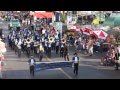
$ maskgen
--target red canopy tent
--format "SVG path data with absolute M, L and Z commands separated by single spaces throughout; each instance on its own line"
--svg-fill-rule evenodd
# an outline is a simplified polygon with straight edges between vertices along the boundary
M 51 18 L 55 15 L 54 14 L 53 12 L 35 12 L 34 15 L 34 17 L 39 18 Z
M 80 31 L 80 26 L 73 26 L 68 29 L 75 32 L 76 31 Z

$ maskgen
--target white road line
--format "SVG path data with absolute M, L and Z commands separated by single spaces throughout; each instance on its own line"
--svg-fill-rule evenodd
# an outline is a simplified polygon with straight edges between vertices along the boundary
M 63 69 L 59 68 L 58 70 L 59 70 L 70 79 L 73 79 L 71 76 L 66 73 Z
M 72 77 L 65 72 L 62 68 L 58 68 L 58 70 L 62 72 L 65 76 L 67 76 L 68 79 L 74 79 Z M 49 59 L 46 55 L 45 58 L 46 56 L 47 60 L 51 62 L 53 60 Z

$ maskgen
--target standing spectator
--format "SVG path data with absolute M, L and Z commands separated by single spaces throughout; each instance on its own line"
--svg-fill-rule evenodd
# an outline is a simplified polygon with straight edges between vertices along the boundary
M 115 70 L 118 70 L 119 65 L 118 61 L 120 56 L 118 49 L 115 54 L 115 67 L 116 65 Z
M 111 58 L 112 56 L 112 61 L 115 62 L 115 51 L 113 47 L 111 53 L 112 53 L 111 56 L 112 54 Z
M 72 61 L 73 59 L 74 70 L 74 74 L 77 75 L 78 75 L 78 71 L 79 63 L 79 56 L 78 58 L 77 53 L 75 53 L 73 58 Z
M 4 56 L 0 50 L 0 78 L 2 78 L 2 68 L 3 64 Z

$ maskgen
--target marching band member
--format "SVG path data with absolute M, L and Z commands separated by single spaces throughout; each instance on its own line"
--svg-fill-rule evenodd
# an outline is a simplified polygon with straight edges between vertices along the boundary
M 23 46 L 24 48 L 24 39 L 22 35 L 21 39 L 22 43 L 21 44 L 21 49 L 24 53 Z
M 69 62 L 69 54 L 68 56 L 69 52 L 68 54 L 68 48 L 66 44 L 64 47 L 64 58 L 66 62 L 66 58 Z
M 15 54 L 17 54 L 17 47 L 18 41 L 19 40 L 15 39 L 15 45 L 14 50 L 15 48 Z
M 27 40 L 27 55 L 29 58 L 30 54 L 30 42 L 31 44 L 29 37 Z
M 7 37 L 9 45 L 10 48 L 11 46 L 11 37 L 12 37 L 11 33 L 9 33 L 8 37 Z
M 52 38 L 53 40 L 51 44 L 52 51 L 53 49 L 55 52 L 55 37 L 53 36 Z
M 41 36 L 37 35 L 37 41 L 40 41 L 40 37 Z
M 37 43 L 38 42 L 34 41 L 34 54 L 37 54 Z
M 43 47 L 45 44 L 45 40 L 44 35 L 41 39 L 41 40 Z
M 17 45 L 18 51 L 18 57 L 21 57 L 21 46 L 22 42 L 20 38 L 19 41 Z
M 40 43 L 41 42 L 37 41 L 37 56 L 39 53 L 39 49 Z
M 47 46 L 48 57 L 51 57 L 51 43 L 49 42 L 48 41 Z
M 39 47 L 39 61 L 41 62 L 43 57 L 44 51 L 44 47 L 42 46 L 42 42 Z
M 48 41 L 46 40 L 45 40 L 44 51 L 45 49 L 45 54 L 49 53 L 47 51 L 47 45 Z
M 64 45 L 61 41 L 60 50 L 60 57 L 63 57 L 64 53 Z
M 13 36 L 12 41 L 12 47 L 13 51 L 15 47 L 15 38 L 17 37 Z
M 56 53 L 57 55 L 59 51 L 59 47 L 60 45 L 59 41 L 56 41 Z
M 24 38 L 23 43 L 23 54 L 24 52 L 25 50 L 26 52 L 27 44 L 27 39 Z

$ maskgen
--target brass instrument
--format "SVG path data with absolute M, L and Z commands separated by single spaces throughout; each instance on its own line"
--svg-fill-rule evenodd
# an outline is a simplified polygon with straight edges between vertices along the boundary
M 27 42 L 31 42 L 30 43 L 33 41 L 32 38 L 27 38 Z
M 66 42 L 65 38 L 62 38 L 61 41 L 62 43 L 66 43 Z
M 31 39 L 27 38 L 27 42 L 30 42 L 30 40 Z
M 55 41 L 53 37 L 50 37 L 49 40 L 50 44 L 51 43 Z

